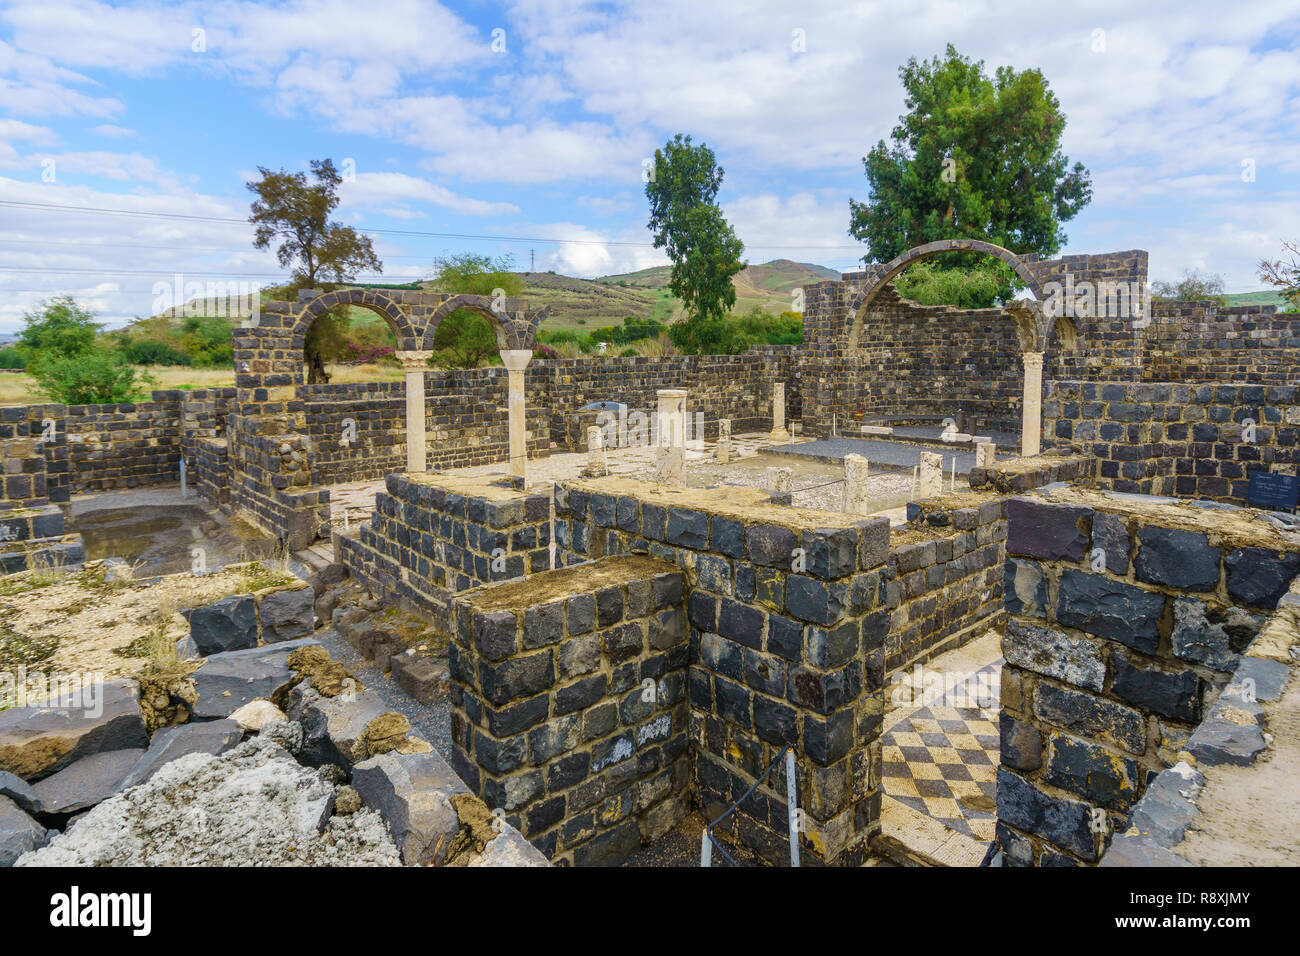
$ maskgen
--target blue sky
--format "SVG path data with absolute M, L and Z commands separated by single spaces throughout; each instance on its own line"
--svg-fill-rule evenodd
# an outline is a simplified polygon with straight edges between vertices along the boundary
M 1187 268 L 1223 273 L 1231 292 L 1257 289 L 1255 262 L 1280 255 L 1282 239 L 1300 239 L 1300 2 L 1054 4 L 973 2 L 803 3 L 725 2 L 587 3 L 553 0 L 511 4 L 411 0 L 177 3 L 42 0 L 0 4 L 0 333 L 19 328 L 22 314 L 53 293 L 75 293 L 111 322 L 151 312 L 153 284 L 179 273 L 272 283 L 282 273 L 271 255 L 251 249 L 244 182 L 261 166 L 300 169 L 315 157 L 352 162 L 338 215 L 358 228 L 519 237 L 505 241 L 376 234 L 388 281 L 427 275 L 434 256 L 463 250 L 512 255 L 522 269 L 535 249 L 537 268 L 590 277 L 663 263 L 647 232 L 641 163 L 671 134 L 684 131 L 712 146 L 727 174 L 720 198 L 753 263 L 783 257 L 852 269 L 862 250 L 847 234 L 848 198 L 866 198 L 860 157 L 892 128 L 904 106 L 896 70 L 909 57 L 939 55 L 948 41 L 987 66 L 1041 67 L 1068 116 L 1064 150 L 1094 173 L 1094 201 L 1067 228 L 1069 253 L 1149 249 L 1153 278 L 1176 278 Z M 68 212 L 51 206 L 103 208 L 137 215 Z

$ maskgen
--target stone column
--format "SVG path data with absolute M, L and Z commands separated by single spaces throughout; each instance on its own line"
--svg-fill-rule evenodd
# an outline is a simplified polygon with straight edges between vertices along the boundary
M 773 386 L 773 426 L 769 436 L 769 441 L 773 444 L 788 444 L 791 440 L 790 436 L 785 427 L 785 383 L 776 381 Z
M 1023 357 L 1025 376 L 1022 409 L 1022 439 L 1021 452 L 1022 456 L 1031 456 L 1039 454 L 1041 445 L 1042 397 L 1042 373 L 1044 356 L 1042 352 L 1024 352 Z
M 588 456 L 587 465 L 583 472 L 583 476 L 605 476 L 608 472 L 607 463 L 604 446 L 604 437 L 602 429 L 597 426 L 589 426 L 587 430 Z
M 427 454 L 425 416 L 425 378 L 428 360 L 432 353 L 426 350 L 400 351 L 395 352 L 405 374 L 407 472 L 425 472 L 427 468 Z
M 508 409 L 510 474 L 525 478 L 527 453 L 526 442 L 524 371 L 533 353 L 528 349 L 506 349 L 499 353 L 508 372 Z
M 843 509 L 847 514 L 864 515 L 869 513 L 869 502 L 867 492 L 867 483 L 869 463 L 865 457 L 849 453 L 845 458 L 845 469 Z
M 767 479 L 774 492 L 782 494 L 788 494 L 792 492 L 792 469 L 787 467 L 768 467 L 767 472 Z
M 677 447 L 684 448 L 686 440 L 686 405 L 687 391 L 683 389 L 657 389 L 658 410 L 657 414 L 658 444 L 662 447 L 672 448 Z
M 922 499 L 939 496 L 943 493 L 943 480 L 942 457 L 939 453 L 921 452 L 920 457 L 919 488 L 919 497 Z
M 992 467 L 996 459 L 996 444 L 992 442 L 982 442 L 976 445 L 976 467 L 985 468 Z
M 718 425 L 719 430 L 715 453 L 716 461 L 720 464 L 728 464 L 732 456 L 731 429 L 731 419 L 720 419 Z

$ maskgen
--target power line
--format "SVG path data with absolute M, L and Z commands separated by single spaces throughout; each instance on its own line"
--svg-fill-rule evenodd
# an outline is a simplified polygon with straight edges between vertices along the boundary
M 532 237 L 503 235 L 450 233 L 425 231 L 372 228 L 357 230 L 366 234 L 438 239 L 565 244 L 585 244 L 609 246 L 655 247 L 653 242 L 618 240 Z M 0 200 L 0 205 L 18 208 L 146 218 L 248 225 L 247 220 L 224 217 L 199 216 L 175 213 L 148 212 L 97 207 L 56 204 L 11 200 Z M 772 245 L 747 245 L 746 248 L 754 249 L 843 251 L 848 250 L 861 251 L 862 246 Z

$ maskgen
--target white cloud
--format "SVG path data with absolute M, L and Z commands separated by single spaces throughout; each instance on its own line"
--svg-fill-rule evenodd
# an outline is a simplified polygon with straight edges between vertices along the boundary
M 119 138 L 130 137 L 136 135 L 136 131 L 131 129 L 111 124 L 103 124 L 95 127 L 93 131 L 98 135 L 110 138 Z
M 355 180 L 346 182 L 340 188 L 340 208 L 359 208 L 385 205 L 390 209 L 393 202 L 406 201 L 430 203 L 450 209 L 458 213 L 474 215 L 497 215 L 519 213 L 518 207 L 508 202 L 493 202 L 461 196 L 444 187 L 420 178 L 394 172 L 362 173 L 357 174 Z M 404 218 L 422 214 L 408 209 Z

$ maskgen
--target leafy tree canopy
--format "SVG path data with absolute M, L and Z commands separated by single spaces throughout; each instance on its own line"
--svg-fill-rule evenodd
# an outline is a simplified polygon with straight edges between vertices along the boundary
M 678 134 L 655 153 L 653 171 L 644 188 L 650 204 L 649 227 L 653 233 L 655 247 L 665 249 L 672 263 L 669 288 L 684 304 L 688 323 L 718 321 L 736 302 L 732 277 L 746 266 L 739 258 L 744 247 L 714 201 L 725 172 L 717 165 L 713 151 L 704 144 L 692 145 L 690 137 Z
M 850 199 L 850 234 L 869 245 L 866 262 L 887 262 L 909 249 L 935 240 L 964 238 L 990 241 L 1019 254 L 1055 255 L 1067 241 L 1061 224 L 1073 218 L 1091 199 L 1090 175 L 1080 162 L 1071 165 L 1059 147 L 1066 119 L 1040 70 L 1000 67 L 990 80 L 981 62 L 964 58 L 949 44 L 943 57 L 921 62 L 912 57 L 900 70 L 907 108 L 887 143 L 881 139 L 863 160 L 870 193 L 865 203 Z M 967 268 L 984 257 L 974 254 L 945 256 L 938 268 Z M 1013 273 L 1003 265 L 1002 299 L 1014 292 Z
M 39 311 L 24 314 L 24 327 L 19 336 L 19 346 L 33 359 L 61 357 L 74 357 L 92 351 L 100 326 L 89 311 L 79 306 L 71 296 L 60 296 L 44 302 Z
M 435 259 L 434 287 L 440 292 L 498 297 L 516 297 L 524 291 L 523 278 L 512 271 L 512 260 L 507 256 L 497 258 L 469 253 L 462 253 Z M 434 338 L 435 362 L 451 368 L 473 368 L 496 357 L 499 347 L 492 321 L 474 309 L 457 309 L 447 315 L 439 325 Z
M 255 197 L 250 207 L 249 221 L 255 225 L 254 247 L 265 250 L 277 241 L 276 256 L 281 266 L 292 270 L 292 289 L 318 288 L 324 283 L 346 283 L 363 271 L 382 272 L 382 263 L 373 251 L 371 238 L 329 218 L 339 201 L 338 188 L 343 179 L 330 159 L 311 161 L 311 180 L 305 172 L 274 171 L 258 166 L 261 179 L 245 184 Z M 308 332 L 305 347 L 309 383 L 329 381 L 324 369 L 323 351 L 332 345 L 341 348 L 348 322 L 346 310 L 336 309 L 319 317 Z
M 1226 303 L 1225 284 L 1223 276 L 1219 274 L 1202 273 L 1198 270 L 1185 270 L 1182 279 L 1177 282 L 1165 281 L 1151 282 L 1150 292 L 1153 299 L 1187 301 L 1210 301 L 1222 304 Z

